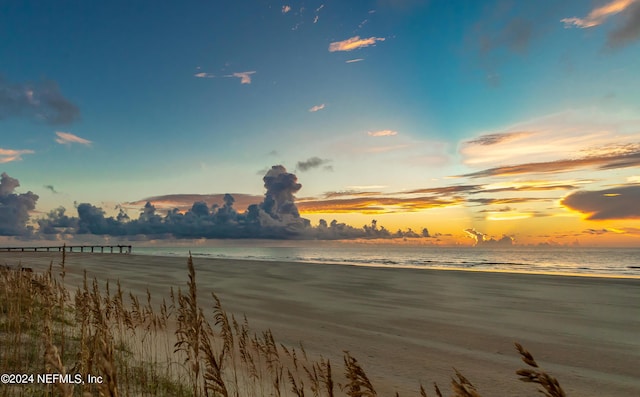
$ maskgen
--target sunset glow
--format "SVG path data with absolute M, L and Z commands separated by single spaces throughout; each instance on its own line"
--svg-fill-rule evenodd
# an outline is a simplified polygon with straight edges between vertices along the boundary
M 640 34 L 633 24 L 640 19 L 640 1 L 618 0 L 593 3 L 575 0 L 564 2 L 517 2 L 506 8 L 495 2 L 366 1 L 352 4 L 318 1 L 306 4 L 257 2 L 162 6 L 145 1 L 136 8 L 111 3 L 49 6 L 16 2 L 7 5 L 0 19 L 9 40 L 0 50 L 0 172 L 4 173 L 0 190 L 0 239 L 64 239 L 77 234 L 107 236 L 112 232 L 131 238 L 135 233 L 174 237 L 173 222 L 189 237 L 271 237 L 265 230 L 282 230 L 290 238 L 394 238 L 432 245 L 473 245 L 486 240 L 518 245 L 638 246 L 640 230 Z M 234 232 L 228 236 L 213 226 L 225 223 Z

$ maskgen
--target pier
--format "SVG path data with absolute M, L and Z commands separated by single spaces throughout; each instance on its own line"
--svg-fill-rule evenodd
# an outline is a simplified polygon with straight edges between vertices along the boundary
M 63 252 L 61 251 L 70 252 L 105 253 L 105 249 L 109 253 L 130 254 L 132 251 L 132 245 L 65 245 L 61 246 L 42 246 L 20 247 L 0 247 L 0 252 Z

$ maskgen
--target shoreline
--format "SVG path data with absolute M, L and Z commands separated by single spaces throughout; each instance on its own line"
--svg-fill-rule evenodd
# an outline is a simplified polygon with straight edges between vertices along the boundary
M 228 259 L 194 257 L 198 287 L 205 310 L 211 308 L 211 290 L 221 299 L 223 307 L 239 319 L 246 314 L 254 331 L 271 329 L 277 341 L 293 346 L 303 343 L 308 354 L 325 356 L 339 365 L 343 350 L 348 350 L 360 362 L 381 395 L 391 394 L 396 389 L 403 395 L 415 395 L 421 382 L 428 389 L 435 380 L 445 393 L 455 367 L 477 386 L 480 395 L 533 395 L 535 386 L 518 381 L 514 371 L 524 367 L 513 347 L 514 340 L 522 343 L 534 356 L 540 365 L 557 378 L 568 395 L 597 396 L 604 394 L 627 396 L 640 395 L 640 371 L 634 363 L 640 361 L 640 342 L 635 334 L 640 324 L 640 284 L 637 279 L 563 276 L 461 270 L 443 272 L 438 269 L 404 269 L 353 265 Z M 120 280 L 124 289 L 142 297 L 148 289 L 156 302 L 169 294 L 170 287 L 185 289 L 187 278 L 186 257 L 143 255 L 82 254 L 73 252 L 66 255 L 66 285 L 71 286 L 81 283 L 83 270 L 100 282 Z M 52 261 L 56 272 L 61 254 L 0 253 L 0 264 L 17 265 L 17 260 L 37 271 L 46 271 Z
M 370 268 L 395 269 L 412 269 L 422 271 L 442 271 L 465 272 L 490 273 L 499 273 L 519 275 L 529 275 L 548 276 L 571 277 L 599 278 L 608 279 L 623 279 L 640 280 L 640 275 L 611 274 L 597 273 L 588 273 L 541 271 L 528 271 L 524 270 L 520 271 L 512 269 L 482 269 L 470 267 L 446 267 L 410 265 L 396 265 L 392 266 L 381 264 L 371 263 L 365 264 L 365 263 L 318 261 L 301 260 L 301 261 L 256 258 L 213 257 L 206 255 L 196 255 L 192 256 L 196 259 L 229 261 L 279 263 L 298 264 L 348 266 Z M 133 253 L 128 255 L 136 256 L 186 259 L 189 256 L 175 255 L 139 254 Z

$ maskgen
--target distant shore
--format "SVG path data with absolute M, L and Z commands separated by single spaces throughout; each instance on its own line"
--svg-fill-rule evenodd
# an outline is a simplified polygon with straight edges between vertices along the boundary
M 568 395 L 591 396 L 611 395 L 640 396 L 640 341 L 636 335 L 640 325 L 640 280 L 608 278 L 412 269 L 199 258 L 194 258 L 197 281 L 204 308 L 211 307 L 210 290 L 217 294 L 225 308 L 240 318 L 245 313 L 255 331 L 270 328 L 279 342 L 290 345 L 302 342 L 309 355 L 322 355 L 340 363 L 343 350 L 348 350 L 361 363 L 380 393 L 385 395 L 396 389 L 402 394 L 416 395 L 419 383 L 429 386 L 435 381 L 446 390 L 455 367 L 477 386 L 481 395 L 535 395 L 534 386 L 518 381 L 514 370 L 524 367 L 512 343 L 518 341 L 534 354 L 539 364 L 558 378 Z M 80 285 L 84 269 L 101 283 L 120 281 L 124 290 L 143 297 L 148 289 L 156 302 L 169 295 L 170 287 L 186 289 L 186 258 L 137 255 L 83 254 L 73 252 L 66 255 L 65 282 L 70 286 Z M 35 271 L 46 270 L 52 262 L 55 270 L 61 259 L 61 253 L 12 253 L 0 253 L 0 265 L 31 267 Z

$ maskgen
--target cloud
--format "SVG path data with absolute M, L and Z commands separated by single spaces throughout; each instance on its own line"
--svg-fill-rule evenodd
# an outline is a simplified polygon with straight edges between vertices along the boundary
M 53 185 L 44 185 L 43 187 L 48 190 L 49 190 L 54 194 L 58 194 L 58 193 L 54 187 Z
M 346 60 L 345 63 L 355 63 L 359 62 L 364 61 L 364 58 L 358 58 L 354 59 Z
M 282 7 L 282 13 L 285 14 L 291 11 L 291 7 L 289 5 L 285 5 L 283 6 Z
M 459 205 L 464 202 L 458 198 L 453 198 L 447 199 L 430 196 L 412 197 L 413 198 L 402 197 L 386 197 L 371 196 L 367 197 L 356 197 L 345 199 L 311 200 L 299 201 L 298 206 L 302 212 L 311 213 L 348 213 L 355 212 L 369 214 L 393 213 L 414 212 L 428 209 Z
M 203 202 L 211 207 L 216 206 L 221 206 L 224 202 L 224 194 L 173 194 L 169 195 L 165 195 L 149 197 L 136 201 L 124 203 L 123 205 L 128 208 L 135 209 L 139 208 L 147 202 L 152 202 L 157 209 L 162 210 L 169 210 L 178 209 L 181 213 L 189 210 L 195 202 Z M 259 204 L 262 200 L 263 196 L 233 193 L 234 200 L 237 206 L 245 208 L 253 204 Z M 265 171 L 260 174 L 264 175 Z
M 329 52 L 346 51 L 352 51 L 360 48 L 367 47 L 373 45 L 378 41 L 384 41 L 385 38 L 372 37 L 364 39 L 361 39 L 360 36 L 356 36 L 342 41 L 336 42 L 332 42 L 329 46 Z
M 204 72 L 201 72 L 194 74 L 194 77 L 201 78 L 213 78 L 216 76 L 213 74 Z
M 371 196 L 376 196 L 381 194 L 381 192 L 370 191 L 349 190 L 345 191 L 340 191 L 326 192 L 322 195 L 326 199 L 341 197 L 349 197 L 366 196 L 364 197 Z
M 629 7 L 626 19 L 621 25 L 609 33 L 607 43 L 610 48 L 618 48 L 628 44 L 640 38 L 640 2 L 636 2 L 633 6 Z
M 623 12 L 636 2 L 638 0 L 613 0 L 606 4 L 592 10 L 586 17 L 582 18 L 573 17 L 571 18 L 565 18 L 561 20 L 565 25 L 565 27 L 571 27 L 588 28 L 600 25 L 606 21 L 609 17 L 617 14 Z
M 235 77 L 240 78 L 241 84 L 251 84 L 252 80 L 251 75 L 256 73 L 256 71 L 248 71 L 246 72 L 238 72 L 226 77 Z
M 493 205 L 516 204 L 532 202 L 551 201 L 555 200 L 550 198 L 528 197 L 521 197 L 517 198 L 473 198 L 465 200 L 469 203 L 476 203 L 479 205 Z
M 60 144 L 64 144 L 69 145 L 75 143 L 85 145 L 90 145 L 93 143 L 86 139 L 80 137 L 71 133 L 63 132 L 56 132 L 57 137 L 55 141 Z
M 32 154 L 35 152 L 32 150 L 20 150 L 6 149 L 0 148 L 0 164 L 7 163 L 15 161 L 19 161 L 22 160 L 22 155 L 27 154 Z
M 553 173 L 568 172 L 580 169 L 591 168 L 602 170 L 636 167 L 640 166 L 640 147 L 626 153 L 596 156 L 590 156 L 577 159 L 566 159 L 547 162 L 529 163 L 507 166 L 495 167 L 476 172 L 465 174 L 464 177 L 476 178 L 498 176 L 502 177 L 534 173 Z
M 476 230 L 472 228 L 469 228 L 464 230 L 467 236 L 471 238 L 475 241 L 475 246 L 512 246 L 514 242 L 513 237 L 507 235 L 503 235 L 500 239 L 496 239 Z
M 309 109 L 309 112 L 316 112 L 325 108 L 325 104 L 323 103 L 324 104 L 316 105 L 314 106 Z
M 561 204 L 570 209 L 586 214 L 588 220 L 629 219 L 640 219 L 640 186 L 636 185 L 627 186 L 604 190 L 596 191 L 581 191 L 575 192 L 562 199 Z
M 52 81 L 45 81 L 37 83 L 11 84 L 0 76 L 0 120 L 11 117 L 26 117 L 38 121 L 43 121 L 48 124 L 54 125 L 69 124 L 79 119 L 80 113 L 79 108 L 62 95 L 57 84 Z
M 474 175 L 480 176 L 503 175 L 513 175 L 531 172 L 554 172 L 561 171 L 565 167 L 569 170 L 588 167 L 600 166 L 604 169 L 623 167 L 626 161 L 632 162 L 627 166 L 633 166 L 635 154 L 640 153 L 640 121 L 631 119 L 614 119 L 609 115 L 587 110 L 576 110 L 563 112 L 516 124 L 500 132 L 485 133 L 460 144 L 459 150 L 465 164 L 472 166 L 495 166 Z M 521 164 L 522 159 L 536 159 L 529 163 Z
M 19 180 L 10 177 L 7 173 L 2 173 L 0 177 L 0 235 L 5 236 L 15 236 L 31 234 L 33 228 L 26 226 L 30 216 L 29 213 L 35 209 L 39 196 L 30 191 L 26 193 L 20 194 L 15 193 L 15 189 L 20 186 Z
M 369 136 L 376 137 L 390 136 L 394 136 L 398 134 L 398 132 L 394 130 L 381 130 L 377 131 L 370 131 L 367 133 Z
M 317 168 L 330 162 L 330 160 L 324 159 L 322 159 L 318 157 L 312 157 L 305 161 L 301 161 L 297 162 L 296 167 L 299 170 L 303 172 L 307 171 L 314 168 Z
M 483 185 L 455 185 L 452 186 L 418 189 L 405 192 L 405 194 L 424 194 L 426 193 L 440 195 L 446 195 L 458 193 L 475 192 L 479 192 Z
M 506 133 L 496 133 L 486 134 L 467 142 L 468 145 L 477 145 L 488 146 L 511 141 L 526 137 L 531 133 L 523 132 L 508 132 Z

